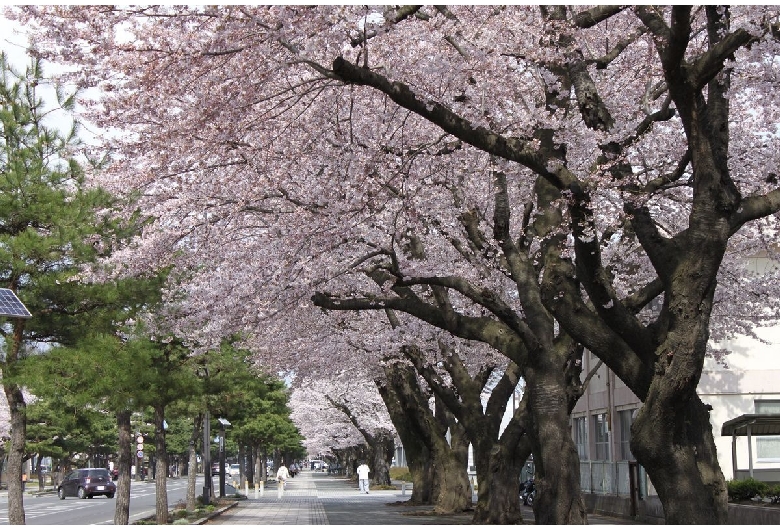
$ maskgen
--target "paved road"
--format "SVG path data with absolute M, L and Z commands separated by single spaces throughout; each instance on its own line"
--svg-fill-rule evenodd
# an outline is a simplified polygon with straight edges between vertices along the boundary
M 277 498 L 276 484 L 272 484 L 265 488 L 263 496 L 256 497 L 252 491 L 248 499 L 240 501 L 237 506 L 210 520 L 207 524 L 214 525 L 416 525 L 471 525 L 472 514 L 445 516 L 437 516 L 430 513 L 431 507 L 411 507 L 400 504 L 409 499 L 409 493 L 404 495 L 400 490 L 371 490 L 369 494 L 360 494 L 355 483 L 340 477 L 335 477 L 319 472 L 304 471 L 289 482 L 281 500 Z M 633 522 L 615 518 L 591 515 L 589 519 L 590 524 L 633 524 Z M 525 523 L 533 524 L 533 515 L 529 507 L 523 507 Z
M 25 519 L 27 524 L 42 525 L 78 525 L 113 524 L 116 499 L 110 499 L 100 496 L 89 499 L 68 498 L 61 500 L 53 493 L 37 495 L 30 491 L 24 496 Z M 130 512 L 130 522 L 155 514 L 155 482 L 135 482 L 131 483 Z M 186 498 L 186 477 L 178 479 L 168 479 L 167 484 L 169 505 L 173 505 Z M 7 491 L 0 494 L 0 525 L 8 525 Z M 196 483 L 196 492 L 202 492 L 203 477 L 198 475 Z

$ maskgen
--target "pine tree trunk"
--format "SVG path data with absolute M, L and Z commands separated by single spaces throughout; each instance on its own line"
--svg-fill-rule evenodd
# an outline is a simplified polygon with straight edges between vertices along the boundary
M 122 411 L 117 414 L 118 440 L 118 454 L 117 469 L 118 475 L 114 521 L 114 525 L 125 525 L 129 524 L 129 515 L 131 480 L 131 474 L 132 444 L 133 440 L 131 426 L 131 411 Z
M 25 512 L 23 504 L 22 471 L 26 433 L 26 405 L 20 388 L 14 384 L 7 384 L 4 379 L 3 385 L 10 412 L 10 446 L 7 457 L 8 511 L 9 525 L 25 525 Z
M 156 406 L 154 411 L 155 413 L 155 475 L 156 497 L 156 524 L 168 524 L 168 519 L 167 475 L 167 455 L 165 441 L 165 431 L 163 427 L 164 417 L 164 406 Z
M 196 509 L 197 494 L 196 491 L 197 465 L 197 453 L 196 449 L 202 422 L 202 415 L 198 415 L 193 424 L 193 430 L 189 444 L 188 453 L 187 495 L 186 496 L 186 510 L 193 513 Z

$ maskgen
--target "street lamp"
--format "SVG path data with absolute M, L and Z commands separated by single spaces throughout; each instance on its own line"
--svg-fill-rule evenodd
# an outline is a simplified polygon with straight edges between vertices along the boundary
M 218 418 L 220 425 L 219 448 L 219 457 L 220 475 L 219 473 L 220 481 L 220 497 L 225 497 L 225 427 L 231 425 L 227 419 L 222 418 Z

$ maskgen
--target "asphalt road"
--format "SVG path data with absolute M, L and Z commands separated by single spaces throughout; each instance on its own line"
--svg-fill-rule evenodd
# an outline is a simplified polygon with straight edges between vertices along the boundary
M 42 525 L 82 525 L 113 524 L 116 499 L 108 499 L 102 496 L 89 499 L 68 498 L 61 500 L 54 494 L 36 495 L 28 494 L 24 496 L 25 519 L 27 524 Z M 130 506 L 130 522 L 155 514 L 155 484 L 151 482 L 139 482 L 133 481 L 131 485 Z M 170 507 L 186 499 L 187 478 L 167 479 L 168 500 Z M 7 492 L 0 496 L 0 525 L 8 525 Z M 201 495 L 203 486 L 203 477 L 198 475 L 196 483 L 196 494 Z M 227 486 L 225 494 L 231 494 L 234 490 Z M 218 491 L 218 478 L 214 477 L 216 490 Z

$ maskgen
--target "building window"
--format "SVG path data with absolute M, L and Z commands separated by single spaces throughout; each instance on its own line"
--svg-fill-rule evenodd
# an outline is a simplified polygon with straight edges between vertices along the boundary
M 754 400 L 754 408 L 756 414 L 780 414 L 780 400 Z
M 619 444 L 620 460 L 632 461 L 634 458 L 630 450 L 630 430 L 633 419 L 634 410 L 623 410 L 618 412 L 619 434 Z
M 756 436 L 756 462 L 780 462 L 780 436 Z
M 607 417 L 606 413 L 600 413 L 593 416 L 593 425 L 595 456 L 595 461 L 605 461 L 609 460 L 609 437 L 608 432 Z
M 588 459 L 587 440 L 586 417 L 578 417 L 572 419 L 573 429 L 573 438 L 577 451 L 579 457 L 582 462 Z
M 780 462 L 780 436 L 756 436 L 756 462 Z M 780 400 L 754 400 L 754 408 L 756 414 L 780 414 Z

